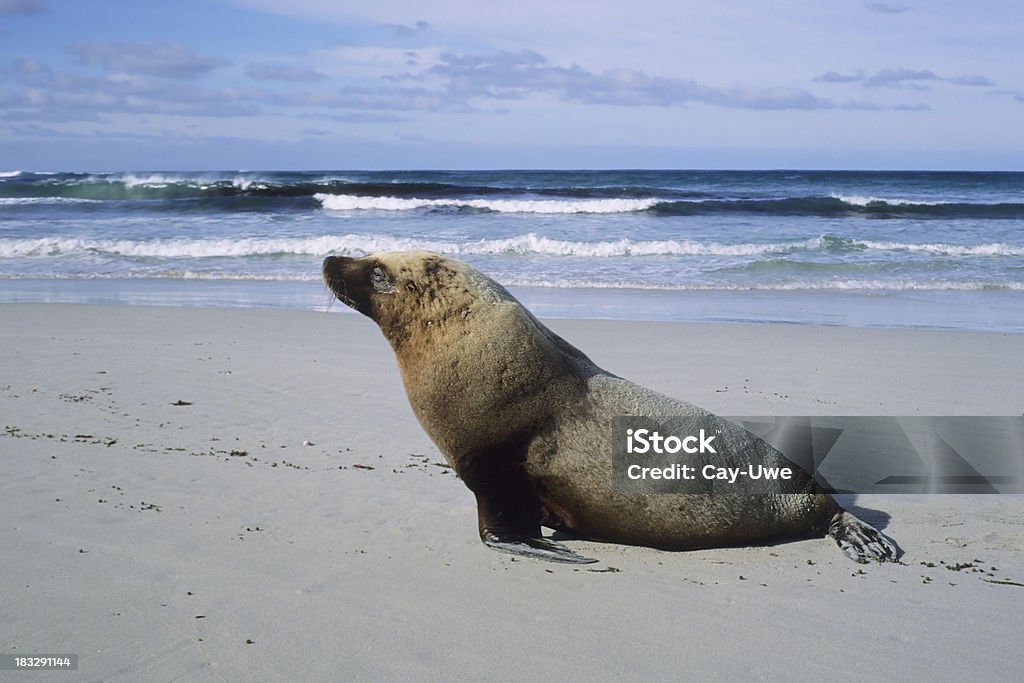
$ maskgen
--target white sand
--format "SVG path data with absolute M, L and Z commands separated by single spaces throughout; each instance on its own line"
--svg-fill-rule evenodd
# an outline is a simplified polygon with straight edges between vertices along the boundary
M 73 653 L 81 656 L 77 674 L 0 672 L 0 680 L 242 681 L 412 679 L 674 679 L 865 680 L 874 678 L 1016 680 L 1021 670 L 1020 619 L 1024 585 L 1024 498 L 1017 496 L 859 496 L 855 504 L 904 547 L 903 564 L 860 566 L 849 561 L 827 540 L 681 554 L 572 540 L 571 547 L 602 562 L 580 568 L 515 558 L 488 550 L 478 541 L 472 495 L 451 473 L 410 412 L 388 344 L 370 321 L 354 314 L 280 311 L 0 304 L 0 578 L 0 653 Z M 555 321 L 550 325 L 612 372 L 724 414 L 1020 415 L 1024 409 L 1024 335 L 774 326 Z

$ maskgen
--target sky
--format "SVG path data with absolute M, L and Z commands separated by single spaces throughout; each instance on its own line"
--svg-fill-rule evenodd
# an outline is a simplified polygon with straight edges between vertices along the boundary
M 827 0 L 521 0 L 471 3 L 464 0 L 174 0 L 0 0 L 0 171 L 591 168 L 716 168 L 1024 170 L 1024 2 L 990 0 Z

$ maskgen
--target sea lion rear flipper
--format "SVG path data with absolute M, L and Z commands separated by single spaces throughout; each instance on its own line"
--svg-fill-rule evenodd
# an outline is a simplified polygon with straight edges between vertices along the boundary
M 828 528 L 827 535 L 834 539 L 846 556 L 858 563 L 897 561 L 900 553 L 896 545 L 879 531 L 848 512 L 840 510 L 832 519 Z

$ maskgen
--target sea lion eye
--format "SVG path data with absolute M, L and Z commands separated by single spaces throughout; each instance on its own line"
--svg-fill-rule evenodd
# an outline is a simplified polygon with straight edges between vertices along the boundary
M 380 266 L 375 266 L 372 271 L 370 279 L 373 289 L 382 293 L 394 293 L 396 290 L 391 280 Z

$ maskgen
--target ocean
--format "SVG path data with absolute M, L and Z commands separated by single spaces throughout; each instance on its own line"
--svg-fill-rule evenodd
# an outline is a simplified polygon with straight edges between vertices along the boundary
M 466 260 L 503 284 L 540 316 L 645 320 L 776 322 L 860 326 L 948 328 L 1024 332 L 1024 173 L 805 171 L 401 171 L 46 173 L 8 171 L 0 173 L 0 301 L 288 307 L 322 310 L 332 305 L 319 276 L 322 257 L 333 254 L 360 256 L 374 251 L 425 248 Z

